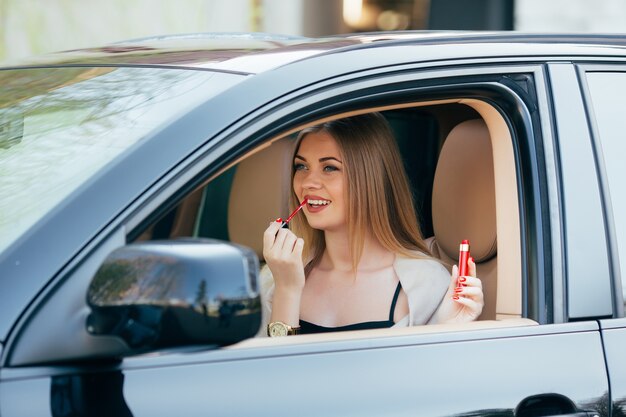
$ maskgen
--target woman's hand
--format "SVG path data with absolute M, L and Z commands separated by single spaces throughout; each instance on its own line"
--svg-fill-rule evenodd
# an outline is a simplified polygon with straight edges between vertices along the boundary
M 302 252 L 304 245 L 303 239 L 296 237 L 289 229 L 281 228 L 282 222 L 272 222 L 263 234 L 263 255 L 272 273 L 275 286 L 272 303 L 271 322 L 280 321 L 291 326 L 299 326 L 300 303 L 305 280 L 304 266 L 302 260 Z
M 469 271 L 469 276 L 464 276 L 458 277 L 458 266 L 453 266 L 451 277 L 451 282 L 442 302 L 436 313 L 437 323 L 461 323 L 476 320 L 481 313 L 484 305 L 484 299 L 481 280 L 476 277 L 476 266 L 472 258 L 468 261 Z
M 305 279 L 304 268 L 302 260 L 302 253 L 304 245 L 304 240 L 298 237 L 288 229 L 281 227 L 281 222 L 272 222 L 264 233 L 263 240 L 263 255 L 273 275 L 276 289 L 282 291 L 290 291 L 301 292 L 304 285 Z

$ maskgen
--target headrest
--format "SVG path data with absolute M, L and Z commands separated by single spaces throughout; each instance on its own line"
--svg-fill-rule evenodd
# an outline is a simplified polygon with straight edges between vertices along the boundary
M 434 233 L 439 246 L 452 260 L 458 260 L 459 243 L 464 239 L 469 239 L 471 247 L 471 254 L 476 262 L 484 262 L 495 256 L 497 248 L 494 172 L 492 149 L 489 132 L 482 118 L 463 122 L 453 128 L 444 142 L 439 158 L 434 178 L 432 202 L 433 223 Z
M 233 179 L 228 206 L 228 225 L 229 239 L 233 242 L 247 246 L 254 250 L 262 261 L 263 259 L 262 251 L 263 233 L 271 221 L 288 215 L 288 199 L 291 188 L 291 180 L 292 150 L 293 142 L 289 137 L 274 142 L 268 147 L 247 158 L 238 164 Z

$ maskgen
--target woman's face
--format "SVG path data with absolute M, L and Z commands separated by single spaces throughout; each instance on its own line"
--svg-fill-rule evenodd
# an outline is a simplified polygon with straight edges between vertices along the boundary
M 307 134 L 302 140 L 294 159 L 294 172 L 293 185 L 294 191 L 300 202 L 305 198 L 309 199 L 304 211 L 310 226 L 316 229 L 328 231 L 337 230 L 346 227 L 345 172 L 339 148 L 334 138 L 326 132 L 322 131 Z

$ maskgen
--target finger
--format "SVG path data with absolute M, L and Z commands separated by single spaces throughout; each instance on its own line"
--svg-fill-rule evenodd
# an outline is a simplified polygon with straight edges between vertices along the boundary
M 300 238 L 297 238 L 295 244 L 294 243 L 293 253 L 299 257 L 302 257 L 302 254 L 304 246 L 304 239 Z
M 280 227 L 281 223 L 277 222 L 271 222 L 268 227 L 265 231 L 263 235 L 263 239 L 264 253 L 272 248 L 274 244 L 276 238 L 276 234 Z
M 273 242 L 273 239 L 280 228 L 281 226 L 281 222 L 271 221 L 268 226 L 264 232 L 264 238 L 267 237 L 271 237 Z
M 293 250 L 293 249 L 296 242 L 297 238 L 292 232 L 289 232 L 285 237 L 284 242 L 283 240 L 282 250 L 292 254 Z
M 277 232 L 275 240 L 271 250 L 276 254 L 282 251 L 284 244 L 290 230 L 286 229 L 280 228 Z
M 473 257 L 470 257 L 468 260 L 469 271 L 469 275 L 473 277 L 475 277 L 477 276 L 476 269 L 476 265 Z
M 455 294 L 464 297 L 468 297 L 473 299 L 476 301 L 481 301 L 483 298 L 483 294 L 481 289 L 480 288 L 470 287 L 457 287 L 455 290 Z
M 450 288 L 452 288 L 452 289 L 458 286 L 458 269 L 457 265 L 453 265 L 451 273 L 451 279 Z
M 459 277 L 459 283 L 466 287 L 474 287 L 483 289 L 482 288 L 482 281 L 478 278 L 470 276 Z
M 473 312 L 477 317 L 482 311 L 482 304 L 475 301 L 470 298 L 460 297 L 456 298 L 453 298 L 455 302 L 464 306 L 469 310 Z

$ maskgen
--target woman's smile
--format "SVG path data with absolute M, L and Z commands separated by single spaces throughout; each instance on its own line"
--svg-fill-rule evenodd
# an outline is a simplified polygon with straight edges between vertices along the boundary
M 327 208 L 331 204 L 331 200 L 325 199 L 324 198 L 312 195 L 304 195 L 308 199 L 307 206 L 306 206 L 309 213 L 317 213 Z

